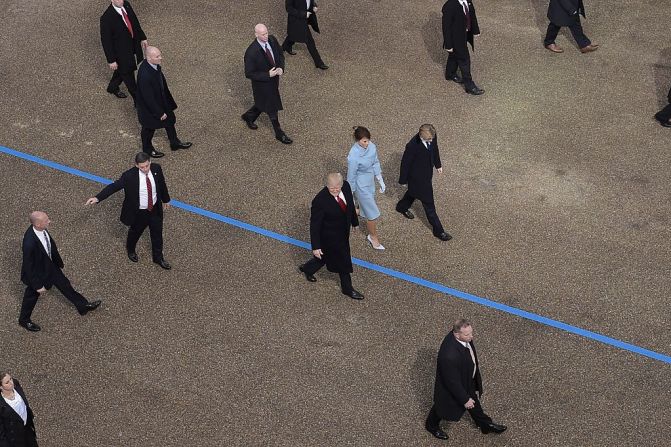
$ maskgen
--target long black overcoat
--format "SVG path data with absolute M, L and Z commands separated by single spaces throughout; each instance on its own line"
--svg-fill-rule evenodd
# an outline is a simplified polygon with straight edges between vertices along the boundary
M 408 191 L 411 196 L 425 202 L 433 202 L 432 176 L 434 167 L 437 169 L 442 167 L 437 140 L 437 135 L 433 140 L 428 149 L 422 142 L 418 133 L 406 144 L 405 150 L 401 162 L 399 184 L 408 184 Z
M 465 410 L 465 405 L 469 398 L 475 397 L 475 392 L 482 394 L 482 382 L 479 365 L 475 348 L 472 342 L 470 344 L 476 359 L 477 368 L 475 378 L 473 378 L 473 363 L 468 349 L 455 338 L 454 333 L 450 332 L 443 340 L 438 354 L 434 393 L 434 406 L 439 417 L 449 421 L 459 421 Z
M 100 29 L 101 41 L 106 58 L 108 63 L 117 62 L 119 72 L 124 73 L 135 71 L 137 66 L 144 58 L 141 45 L 141 41 L 146 40 L 146 36 L 132 7 L 129 2 L 125 1 L 124 7 L 131 22 L 134 33 L 134 37 L 132 37 L 121 15 L 119 15 L 111 4 L 109 6 L 100 18 Z
M 168 125 L 174 125 L 176 121 L 174 110 L 178 108 L 168 87 L 166 79 L 161 70 L 154 69 L 147 61 L 143 61 L 139 67 L 137 78 L 137 86 L 136 105 L 139 121 L 142 126 L 151 129 L 165 128 Z M 164 113 L 168 116 L 163 122 L 160 118 Z
M 320 33 L 316 14 L 314 12 L 314 7 L 318 7 L 314 0 L 310 1 L 310 8 L 308 9 L 306 0 L 286 0 L 285 5 L 288 14 L 287 29 L 287 36 L 290 41 L 297 42 L 306 42 L 309 31 L 308 24 L 315 32 Z M 309 18 L 307 18 L 307 12 L 311 13 Z
M 585 12 L 583 0 L 550 0 L 547 15 L 548 19 L 554 24 L 558 26 L 569 26 L 579 21 L 579 14 L 585 17 Z
M 120 218 L 121 222 L 128 226 L 133 224 L 139 211 L 139 168 L 133 167 L 122 174 L 119 179 L 105 187 L 100 193 L 95 196 L 99 202 L 122 189 L 124 190 L 124 199 Z M 167 203 L 171 201 L 161 166 L 156 163 L 151 163 L 150 167 L 156 186 L 157 201 L 155 205 L 158 216 L 162 219 L 163 213 L 162 203 Z
M 50 259 L 43 245 L 34 231 L 32 225 L 24 233 L 22 245 L 22 251 L 23 255 L 21 271 L 21 279 L 24 284 L 34 290 L 37 290 L 43 287 L 50 289 L 53 284 L 53 276 L 58 270 L 63 268 L 64 264 L 59 252 L 55 241 L 49 231 L 52 255 Z
M 255 107 L 264 112 L 275 112 L 283 109 L 279 89 L 280 76 L 270 77 L 269 72 L 273 66 L 267 58 L 263 49 L 256 39 L 249 46 L 245 52 L 244 59 L 245 77 L 251 80 Z M 285 69 L 285 62 L 283 51 L 274 35 L 270 35 L 268 41 L 271 47 L 275 62 L 275 67 Z
M 25 426 L 23 421 L 13 409 L 0 396 L 0 447 L 37 447 L 36 433 L 34 423 L 34 415 L 23 390 L 18 380 L 13 378 L 15 390 L 21 397 L 24 401 L 27 411 L 27 420 Z
M 467 41 L 474 49 L 474 35 L 480 34 L 480 31 L 474 6 L 471 0 L 468 0 L 468 6 L 470 11 L 471 21 L 471 28 L 468 32 L 466 31 L 467 25 L 466 17 L 462 7 L 458 0 L 447 0 L 443 6 L 442 11 L 443 48 L 446 49 L 453 49 L 457 56 L 468 51 L 467 46 Z
M 345 181 L 341 189 L 348 207 L 344 213 L 334 196 L 330 194 L 328 188 L 324 187 L 315 197 L 312 202 L 311 209 L 310 228 L 312 250 L 322 249 L 323 253 L 323 258 L 329 271 L 341 273 L 353 272 L 349 243 L 350 227 L 355 227 L 359 225 L 350 184 Z

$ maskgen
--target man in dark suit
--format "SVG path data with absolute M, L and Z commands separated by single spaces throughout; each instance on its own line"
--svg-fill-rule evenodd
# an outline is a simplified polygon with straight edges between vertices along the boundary
M 572 34 L 582 53 L 586 53 L 598 50 L 599 45 L 591 42 L 584 33 L 580 20 L 579 14 L 585 17 L 585 12 L 583 0 L 550 0 L 547 16 L 550 21 L 544 41 L 545 48 L 554 53 L 563 53 L 563 49 L 556 45 L 555 40 L 562 26 L 568 26 Z
M 474 37 L 480 34 L 478 23 L 474 6 L 471 0 L 448 0 L 442 7 L 442 25 L 444 41 L 443 46 L 449 53 L 446 67 L 445 78 L 464 85 L 465 91 L 473 95 L 480 95 L 484 93 L 473 81 L 471 73 L 471 61 L 467 43 L 474 49 Z M 457 67 L 462 72 L 460 77 L 457 73 Z
M 276 139 L 284 144 L 291 144 L 292 141 L 281 128 L 278 117 L 278 111 L 283 110 L 279 89 L 279 81 L 284 72 L 285 62 L 283 53 L 276 38 L 268 33 L 267 26 L 258 23 L 255 27 L 255 39 L 246 50 L 244 57 L 245 76 L 251 80 L 254 101 L 254 105 L 246 112 L 241 117 L 250 129 L 254 130 L 259 127 L 255 122 L 262 112 L 267 113 L 274 129 Z
M 444 440 L 448 439 L 447 435 L 440 427 L 440 420 L 458 421 L 467 409 L 473 420 L 483 433 L 501 433 L 507 430 L 506 426 L 494 423 L 490 417 L 484 413 L 479 400 L 483 390 L 479 364 L 473 343 L 473 330 L 471 325 L 466 319 L 460 319 L 455 323 L 451 332 L 447 334 L 442 343 L 438 354 L 434 393 L 434 403 L 430 411 L 425 424 L 427 430 L 435 437 Z
M 137 86 L 134 73 L 138 64 L 143 60 L 143 49 L 147 47 L 147 38 L 141 27 L 138 19 L 129 2 L 122 0 L 111 0 L 111 4 L 100 18 L 100 32 L 102 45 L 110 69 L 114 71 L 106 91 L 120 98 L 127 97 L 119 88 L 121 82 L 124 82 L 131 96 L 135 99 Z
M 434 200 L 432 184 L 433 168 L 435 167 L 438 173 L 442 175 L 442 166 L 440 158 L 435 128 L 430 124 L 425 124 L 420 127 L 419 131 L 406 145 L 401 163 L 399 183 L 403 185 L 408 184 L 408 190 L 396 206 L 396 210 L 408 219 L 413 219 L 414 215 L 409 209 L 416 198 L 422 202 L 428 221 L 432 226 L 434 236 L 444 241 L 448 241 L 453 238 L 443 228 L 436 211 Z
M 145 229 L 149 227 L 152 246 L 152 256 L 153 262 L 170 271 L 171 265 L 163 258 L 163 203 L 167 204 L 171 201 L 161 166 L 155 163 L 151 163 L 150 157 L 143 151 L 135 155 L 135 167 L 126 171 L 113 183 L 107 186 L 97 195 L 88 199 L 86 205 L 96 204 L 122 189 L 124 190 L 124 199 L 120 218 L 121 222 L 129 227 L 126 244 L 128 258 L 133 262 L 138 262 L 139 258 L 135 250 L 137 242 Z
M 40 331 L 41 327 L 31 321 L 31 315 L 39 297 L 54 286 L 74 305 L 80 314 L 84 315 L 90 311 L 95 309 L 100 305 L 101 301 L 88 302 L 86 298 L 74 290 L 69 280 L 64 274 L 62 270 L 64 263 L 59 253 L 55 242 L 47 230 L 50 223 L 48 215 L 41 211 L 35 211 L 30 214 L 30 221 L 31 225 L 24 234 L 22 246 L 23 258 L 21 273 L 21 280 L 26 286 L 19 318 L 19 325 L 30 331 Z
M 670 88 L 667 98 L 669 103 L 661 110 L 655 114 L 655 119 L 659 122 L 661 126 L 671 128 L 671 90 Z
M 359 224 L 350 185 L 345 181 L 340 173 L 332 173 L 327 175 L 326 186 L 314 197 L 311 207 L 310 232 L 313 258 L 298 268 L 309 282 L 316 282 L 314 275 L 324 264 L 329 271 L 339 273 L 342 293 L 359 301 L 365 297 L 352 287 L 351 274 L 353 270 L 349 245 L 350 227 L 356 228 Z
M 152 157 L 158 158 L 164 155 L 153 147 L 152 140 L 156 129 L 165 128 L 170 142 L 170 150 L 186 149 L 191 147 L 192 143 L 179 141 L 175 127 L 176 119 L 174 111 L 177 107 L 169 89 L 161 68 L 162 56 L 160 50 L 149 45 L 146 49 L 146 60 L 141 63 L 138 72 L 138 94 L 136 104 L 139 121 L 142 127 L 141 132 L 142 150 Z
M 323 61 L 318 51 L 313 37 L 309 28 L 310 26 L 315 32 L 320 33 L 316 13 L 318 8 L 315 0 L 286 0 L 285 4 L 288 15 L 287 32 L 287 36 L 282 44 L 282 49 L 291 55 L 296 55 L 292 48 L 294 43 L 299 42 L 305 42 L 316 67 L 323 70 L 329 69 Z
M 6 372 L 0 372 L 0 393 L 2 397 L 0 399 L 0 446 L 5 447 L 38 447 L 34 422 L 34 415 L 19 381 Z

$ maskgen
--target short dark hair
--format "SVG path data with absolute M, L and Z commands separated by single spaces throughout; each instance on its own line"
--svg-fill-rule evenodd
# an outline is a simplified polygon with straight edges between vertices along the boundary
M 467 319 L 463 318 L 461 318 L 454 323 L 453 328 L 453 332 L 458 333 L 456 332 L 461 332 L 461 330 L 467 327 L 471 326 L 471 324 Z
M 354 128 L 353 126 L 354 134 L 354 138 L 357 142 L 358 141 L 364 138 L 370 139 L 371 137 L 370 131 L 365 127 L 361 126 L 355 126 Z
M 136 164 L 140 164 L 150 160 L 150 155 L 144 152 L 138 152 L 135 156 L 135 162 Z

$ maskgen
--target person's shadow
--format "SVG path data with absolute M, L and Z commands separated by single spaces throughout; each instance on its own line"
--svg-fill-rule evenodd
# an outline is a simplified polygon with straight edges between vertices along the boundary
M 443 49 L 442 20 L 441 14 L 437 12 L 434 12 L 429 15 L 429 19 L 422 28 L 421 33 L 427 52 L 434 63 L 441 66 L 445 63 L 446 57 L 446 53 Z
M 671 47 L 663 49 L 660 53 L 659 61 L 653 65 L 653 73 L 655 81 L 656 95 L 658 101 L 658 105 L 660 109 L 666 106 L 671 100 L 669 97 L 669 91 L 671 87 Z
M 416 359 L 411 371 L 411 385 L 415 396 L 416 408 L 418 412 L 425 416 L 433 404 L 433 389 L 435 377 L 435 370 L 437 358 L 437 354 L 434 349 L 422 348 L 417 351 Z

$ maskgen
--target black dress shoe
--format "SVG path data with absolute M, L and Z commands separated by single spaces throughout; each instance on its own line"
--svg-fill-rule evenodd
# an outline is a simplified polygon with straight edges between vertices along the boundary
M 317 280 L 315 276 L 311 274 L 305 272 L 303 265 L 299 266 L 299 271 L 303 273 L 307 281 L 312 282 L 316 282 Z
M 292 144 L 293 140 L 290 139 L 286 134 L 282 133 L 282 134 L 276 136 L 276 139 L 282 143 L 287 145 Z
M 459 84 L 463 84 L 463 78 L 457 75 L 454 75 L 454 76 L 447 78 L 447 79 Z
M 40 326 L 30 321 L 29 321 L 25 323 L 19 322 L 19 325 L 32 332 L 37 332 L 41 330 Z
M 439 428 L 435 429 L 431 429 L 427 427 L 427 431 L 433 435 L 435 437 L 442 440 L 446 440 L 448 439 L 448 435 L 443 431 Z
M 191 147 L 193 143 L 189 142 L 183 142 L 179 141 L 177 144 L 173 145 L 170 146 L 173 151 L 180 149 L 187 149 Z
M 473 95 L 481 95 L 485 93 L 485 90 L 478 87 L 474 85 L 475 86 L 469 87 L 465 89 L 466 93 Z
M 94 310 L 98 307 L 99 307 L 102 302 L 101 300 L 97 300 L 89 303 L 85 305 L 84 309 L 83 309 L 79 311 L 80 315 L 85 315 L 90 311 Z
M 443 232 L 435 236 L 443 241 L 448 241 L 452 239 L 452 237 L 449 233 L 445 232 Z
M 293 49 L 289 49 L 283 48 L 283 50 L 287 53 L 291 55 L 295 55 L 297 54 Z
M 507 427 L 504 425 L 497 424 L 493 422 L 491 422 L 491 423 L 483 425 L 480 428 L 483 434 L 492 433 L 500 434 L 506 431 Z
M 357 291 L 353 289 L 348 293 L 343 292 L 343 293 L 353 299 L 358 300 L 362 300 L 364 299 L 364 295 Z
M 414 215 L 410 210 L 402 211 L 400 211 L 396 210 L 400 213 L 405 217 L 408 219 L 414 219 L 415 216 Z
M 662 127 L 671 128 L 671 122 L 670 122 L 667 120 L 660 120 L 656 115 L 654 118 Z
M 171 269 L 171 265 L 166 261 L 163 259 L 158 260 L 160 261 L 153 261 L 161 267 L 166 270 L 170 270 Z
M 316 68 L 323 70 L 327 70 L 329 68 L 328 65 L 327 65 L 323 63 L 316 65 Z
M 123 92 L 121 90 L 111 91 L 108 90 L 108 94 L 109 93 L 121 99 L 127 98 L 127 95 Z
M 254 123 L 254 122 L 247 119 L 245 115 L 242 115 L 241 117 L 244 122 L 246 123 L 247 127 L 253 130 L 254 130 L 258 129 L 258 125 Z
M 164 156 L 165 154 L 159 151 L 153 150 L 152 151 L 150 155 L 153 158 L 160 158 Z
M 139 258 L 136 252 L 127 252 L 127 255 L 130 261 L 131 260 L 133 262 L 138 262 L 139 260 Z

